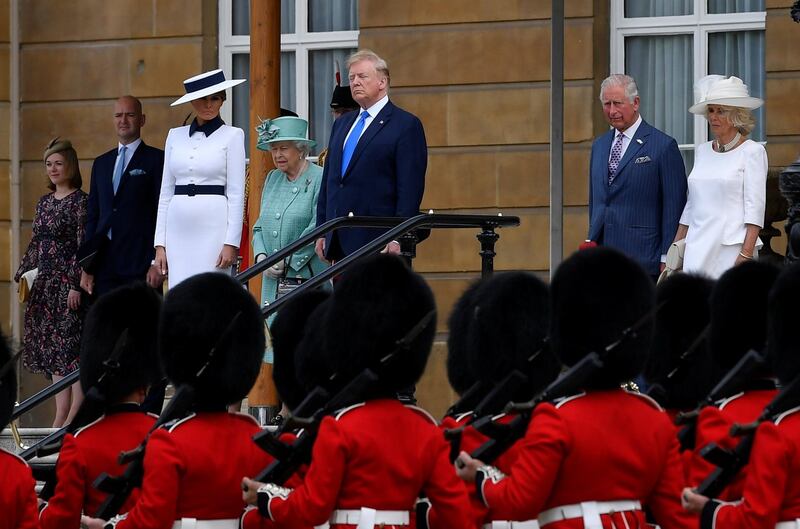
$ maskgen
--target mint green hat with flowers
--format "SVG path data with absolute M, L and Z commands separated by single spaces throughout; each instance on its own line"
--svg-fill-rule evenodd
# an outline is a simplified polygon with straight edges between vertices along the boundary
M 257 147 L 259 150 L 268 151 L 272 143 L 283 141 L 299 141 L 307 143 L 311 147 L 316 146 L 316 141 L 306 138 L 308 126 L 307 121 L 301 118 L 292 116 L 286 116 L 277 118 L 270 120 L 262 120 L 261 124 L 255 128 L 258 135 Z

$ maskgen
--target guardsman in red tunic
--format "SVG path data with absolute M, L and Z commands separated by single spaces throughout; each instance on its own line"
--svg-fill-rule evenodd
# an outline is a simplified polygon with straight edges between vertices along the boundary
M 648 387 L 647 394 L 655 399 L 662 406 L 673 421 L 679 413 L 694 410 L 698 402 L 702 402 L 715 385 L 713 363 L 706 343 L 710 318 L 709 300 L 714 282 L 703 276 L 691 274 L 674 274 L 658 284 L 656 294 L 657 313 L 655 319 L 654 336 L 643 374 Z M 688 474 L 688 465 L 693 455 L 694 436 L 690 436 L 686 446 L 681 446 L 681 457 L 684 463 L 684 471 Z M 676 435 L 681 431 L 682 427 L 676 427 Z
M 112 476 L 123 474 L 124 467 L 117 462 L 120 452 L 132 450 L 139 445 L 155 422 L 155 417 L 143 412 L 140 406 L 150 385 L 162 379 L 157 350 L 157 330 L 161 299 L 152 288 L 141 282 L 118 288 L 101 297 L 94 303 L 85 320 L 81 346 L 80 365 L 80 381 L 84 394 L 94 387 L 101 392 L 108 407 L 95 410 L 98 415 L 95 419 L 64 438 L 56 467 L 57 484 L 53 495 L 40 512 L 40 524 L 43 529 L 56 529 L 79 526 L 82 513 L 93 516 L 107 495 L 92 486 L 96 478 L 105 472 Z M 139 492 L 137 488 L 123 507 L 126 512 L 136 501 Z M 104 366 L 113 354 L 117 357 L 110 360 L 119 366 Z M 91 405 L 87 399 L 83 406 Z
M 338 283 L 320 322 L 323 330 L 323 354 L 334 367 L 337 378 L 346 383 L 370 367 L 376 370 L 380 380 L 364 392 L 352 405 L 322 420 L 313 451 L 312 462 L 301 486 L 293 489 L 245 480 L 247 501 L 258 504 L 261 514 L 277 522 L 298 521 L 312 525 L 330 524 L 331 529 L 382 527 L 388 529 L 412 527 L 416 499 L 423 491 L 431 503 L 429 528 L 469 528 L 467 494 L 455 475 L 448 458 L 448 446 L 434 420 L 421 410 L 403 405 L 396 397 L 398 392 L 416 382 L 423 373 L 435 333 L 434 300 L 428 285 L 398 257 L 379 254 L 353 266 Z
M 192 413 L 153 432 L 148 441 L 144 458 L 144 477 L 140 496 L 134 507 L 124 515 L 113 518 L 107 525 L 121 529 L 208 529 L 236 529 L 245 504 L 241 498 L 240 482 L 243 475 L 250 475 L 263 469 L 271 458 L 253 443 L 252 437 L 262 430 L 250 416 L 227 412 L 227 406 L 245 396 L 257 378 L 265 346 L 264 321 L 258 305 L 242 285 L 223 273 L 204 273 L 189 278 L 170 290 L 163 305 L 159 327 L 159 351 L 166 374 L 174 385 L 190 385 L 194 390 L 195 398 Z M 95 527 L 98 519 L 83 519 L 89 527 Z
M 718 280 L 711 297 L 711 319 L 709 341 L 710 350 L 715 363 L 724 371 L 731 369 L 751 348 L 763 353 L 766 341 L 768 294 L 779 273 L 778 268 L 763 262 L 747 262 L 729 270 Z M 713 406 L 704 407 L 698 418 L 695 451 L 690 463 L 688 475 L 688 486 L 697 487 L 716 468 L 699 455 L 701 449 L 712 442 L 731 450 L 739 441 L 728 434 L 734 423 L 748 423 L 754 421 L 777 393 L 771 367 L 767 364 L 750 376 L 743 391 L 727 397 Z M 741 498 L 747 470 L 746 466 L 736 479 L 720 495 L 720 499 L 727 501 L 736 501 Z
M 0 529 L 38 529 L 37 502 L 35 487 L 35 482 L 30 468 L 25 461 L 13 454 L 0 448 Z M 0 330 L 0 429 L 5 428 L 10 419 L 17 395 L 16 376 L 13 364 L 16 360 L 12 358 L 5 337 Z
M 561 364 L 545 343 L 549 322 L 548 287 L 533 274 L 521 272 L 498 273 L 482 283 L 473 297 L 469 318 L 461 328 L 451 328 L 449 332 L 466 335 L 467 364 L 473 368 L 476 379 L 492 389 L 517 384 L 506 379 L 514 371 L 525 377 L 523 382 L 503 396 L 502 402 L 495 403 L 495 409 L 480 410 L 482 414 L 500 415 L 507 402 L 522 402 L 532 398 L 554 379 L 560 370 Z M 507 521 L 493 518 L 475 492 L 473 487 L 469 487 L 471 502 L 478 521 L 478 527 L 493 523 L 497 526 Z M 471 426 L 467 426 L 463 431 L 460 450 L 470 453 L 489 439 Z M 517 443 L 492 463 L 505 474 L 511 473 L 517 458 L 520 443 Z M 536 519 L 516 524 L 519 528 L 536 526 Z M 472 413 L 458 417 L 462 425 L 472 417 Z M 497 420 L 502 423 L 509 421 L 514 415 L 508 415 Z
M 654 290 L 651 279 L 636 263 L 613 249 L 598 247 L 577 252 L 559 266 L 551 283 L 551 325 L 550 340 L 553 350 L 566 366 L 572 366 L 594 351 L 603 353 L 605 363 L 585 380 L 584 391 L 554 403 L 543 403 L 535 408 L 512 474 L 508 476 L 462 453 L 460 460 L 465 465 L 457 470 L 464 479 L 474 480 L 477 492 L 496 519 L 527 520 L 538 518 L 539 526 L 546 529 L 646 528 L 645 507 L 663 529 L 690 529 L 697 521 L 681 509 L 679 496 L 683 481 L 677 441 L 669 416 L 650 398 L 620 389 L 620 384 L 633 378 L 642 368 L 652 334 L 652 322 L 647 319 L 654 309 Z M 621 339 L 620 344 L 604 353 L 606 348 Z M 622 339 L 631 327 L 638 329 Z
M 766 528 L 793 529 L 800 527 L 800 430 L 800 408 L 794 408 L 761 423 L 756 431 L 741 501 L 734 503 L 711 500 L 687 488 L 684 492 L 684 506 L 692 511 L 701 513 L 701 529 L 727 528 L 736 529 Z M 773 363 L 781 384 L 785 385 L 800 377 L 800 356 L 798 346 L 797 325 L 800 320 L 800 265 L 794 264 L 785 270 L 775 283 L 769 298 L 768 355 Z

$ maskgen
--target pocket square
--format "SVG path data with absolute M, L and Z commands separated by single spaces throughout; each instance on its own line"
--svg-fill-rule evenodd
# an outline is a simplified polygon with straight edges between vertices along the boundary
M 133 169 L 128 173 L 132 176 L 137 176 L 146 174 L 146 171 L 136 168 L 138 169 Z
M 635 164 L 646 163 L 652 161 L 650 157 L 648 156 L 642 156 L 644 157 L 639 157 L 635 159 Z

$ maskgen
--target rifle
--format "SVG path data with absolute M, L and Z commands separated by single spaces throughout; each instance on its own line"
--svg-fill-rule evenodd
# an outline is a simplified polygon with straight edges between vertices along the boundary
M 184 384 L 177 388 L 167 407 L 149 431 L 142 442 L 133 450 L 121 452 L 118 458 L 119 464 L 128 464 L 120 476 L 112 476 L 104 472 L 93 483 L 93 487 L 109 494 L 95 513 L 95 517 L 107 520 L 118 514 L 120 510 L 135 488 L 141 487 L 144 470 L 143 466 L 146 446 L 152 433 L 164 425 L 175 420 L 183 418 L 194 405 L 195 393 L 191 386 Z
M 127 344 L 128 330 L 126 327 L 117 339 L 111 354 L 102 364 L 105 368 L 94 385 L 87 391 L 81 404 L 74 418 L 69 424 L 50 435 L 26 451 L 29 456 L 43 457 L 60 451 L 66 434 L 73 434 L 83 427 L 93 422 L 103 415 L 108 405 L 107 398 L 107 390 L 119 374 L 120 366 L 119 360 Z M 54 471 L 49 474 L 39 495 L 45 501 L 49 500 L 55 492 L 57 484 L 57 475 Z
M 717 466 L 701 484 L 697 489 L 697 493 L 712 498 L 717 497 L 727 485 L 729 485 L 741 470 L 748 462 L 758 427 L 765 422 L 772 422 L 781 414 L 800 405 L 800 377 L 796 377 L 789 384 L 782 388 L 754 422 L 747 424 L 735 424 L 731 427 L 730 435 L 742 437 L 733 450 L 726 450 L 712 443 L 702 449 L 700 455 Z
M 445 416 L 455 418 L 462 414 L 473 410 L 483 399 L 489 390 L 490 386 L 486 383 L 482 381 L 477 381 L 461 395 L 461 396 L 447 411 Z
M 436 314 L 435 309 L 430 311 L 403 337 L 395 342 L 395 348 L 388 354 L 381 358 L 376 369 L 366 368 L 334 396 L 317 409 L 311 416 L 305 418 L 292 414 L 277 432 L 264 431 L 254 435 L 254 440 L 258 446 L 272 455 L 276 459 L 255 477 L 255 481 L 273 483 L 283 485 L 302 465 L 310 462 L 313 445 L 323 418 L 341 408 L 361 399 L 364 394 L 380 380 L 379 373 L 383 373 L 398 353 L 408 348 L 411 344 L 433 320 Z M 279 439 L 281 434 L 298 428 L 303 429 L 290 445 Z M 303 400 L 305 404 L 309 401 L 310 396 Z M 338 375 L 334 374 L 332 380 Z M 303 408 L 303 404 L 297 408 Z
M 490 464 L 518 441 L 525 436 L 534 410 L 541 403 L 554 400 L 574 394 L 581 389 L 593 374 L 602 369 L 609 354 L 629 340 L 638 336 L 638 332 L 655 314 L 663 304 L 648 312 L 632 325 L 623 330 L 619 338 L 604 348 L 600 353 L 594 352 L 590 353 L 569 369 L 531 400 L 523 403 L 508 403 L 504 413 L 517 412 L 516 416 L 507 424 L 497 423 L 498 416 L 487 416 L 475 421 L 471 426 L 489 438 L 485 443 L 472 452 L 471 457 Z
M 671 382 L 674 377 L 680 372 L 684 370 L 690 357 L 694 354 L 707 339 L 710 325 L 707 325 L 697 336 L 682 354 L 678 358 L 673 369 L 668 373 L 662 383 L 652 383 L 646 392 L 647 396 L 654 398 L 657 402 L 662 403 L 668 396 L 666 385 Z
M 758 368 L 764 365 L 766 359 L 758 352 L 751 349 L 735 365 L 717 384 L 703 401 L 692 411 L 678 414 L 675 419 L 675 424 L 683 427 L 677 435 L 682 449 L 693 449 L 696 436 L 697 421 L 701 411 L 707 406 L 713 405 L 720 400 L 738 392 L 750 378 L 753 372 Z

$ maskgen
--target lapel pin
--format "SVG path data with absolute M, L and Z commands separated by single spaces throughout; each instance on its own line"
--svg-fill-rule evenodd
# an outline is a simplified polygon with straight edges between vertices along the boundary
M 382 125 L 383 123 L 384 125 L 384 121 L 382 120 L 378 123 Z
M 641 144 L 639 145 L 643 144 L 643 141 L 641 139 L 637 138 L 636 140 L 638 144 Z

